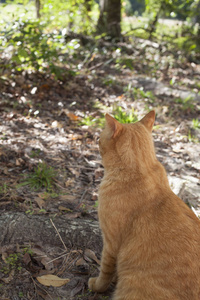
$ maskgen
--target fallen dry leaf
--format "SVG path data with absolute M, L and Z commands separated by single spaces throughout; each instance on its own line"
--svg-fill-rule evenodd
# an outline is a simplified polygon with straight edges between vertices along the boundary
M 3 172 L 6 176 L 7 175 L 9 174 L 8 169 L 6 166 L 3 170 Z
M 86 283 L 84 279 L 79 279 L 79 281 L 78 281 L 76 286 L 71 292 L 71 297 L 73 297 L 85 289 L 85 287 Z
M 16 161 L 16 166 L 22 166 L 20 165 L 24 164 L 24 160 L 21 158 L 17 158 Z
M 51 273 L 53 273 L 52 270 L 54 270 L 54 264 L 50 258 L 48 257 L 44 257 L 41 259 L 41 263 L 45 266 L 45 270 L 51 271 Z
M 70 195 L 60 195 L 59 198 L 61 201 L 74 201 L 76 198 L 76 196 Z
M 40 86 L 40 90 L 49 90 L 50 89 L 50 85 L 48 84 L 43 84 Z
M 59 116 L 63 114 L 64 114 L 72 121 L 77 121 L 79 118 L 80 117 L 71 112 L 67 109 L 62 109 L 59 115 Z
M 67 187 L 74 183 L 74 179 L 71 178 L 69 179 L 65 182 L 65 187 Z
M 69 167 L 68 169 L 70 170 L 72 174 L 76 176 L 77 179 L 80 175 L 80 172 L 79 171 L 74 169 L 74 168 Z
M 72 210 L 64 206 L 60 205 L 59 207 L 58 205 L 58 209 L 62 211 L 68 212 L 72 212 Z
M 76 121 L 80 118 L 79 117 L 72 113 L 70 111 L 67 115 L 71 121 Z
M 38 260 L 32 257 L 30 254 L 26 253 L 25 253 L 23 257 L 23 261 L 26 267 L 26 269 L 32 273 L 37 273 L 37 275 L 40 271 L 45 269 L 44 265 Z
M 45 201 L 39 197 L 35 197 L 37 198 L 34 198 L 35 203 L 36 202 L 40 209 L 44 208 L 45 204 Z
M 79 218 L 81 216 L 81 212 L 76 212 L 78 213 L 65 213 L 65 217 L 68 219 L 72 219 Z
M 59 277 L 55 275 L 47 274 L 48 275 L 44 275 L 40 277 L 36 277 L 37 280 L 43 285 L 48 286 L 59 287 L 64 285 L 70 281 L 70 279 L 66 278 L 59 278 Z
M 98 259 L 93 251 L 89 249 L 86 249 L 84 252 L 84 257 L 86 260 L 91 259 L 95 261 L 96 263 L 100 265 L 100 260 Z
M 23 261 L 27 266 L 31 261 L 31 259 L 30 254 L 26 253 L 25 253 L 23 257 Z
M 89 267 L 88 263 L 86 263 L 86 261 L 82 258 L 81 258 L 77 260 L 75 264 L 77 266 L 73 268 L 72 267 L 72 272 L 75 273 L 79 274 L 88 275 L 89 273 L 90 268 Z

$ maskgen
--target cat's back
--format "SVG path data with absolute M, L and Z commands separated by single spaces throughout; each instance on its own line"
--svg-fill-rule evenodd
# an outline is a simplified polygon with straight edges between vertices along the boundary
M 133 299 L 150 300 L 167 299 L 192 300 L 196 300 L 200 299 L 200 222 L 194 214 L 172 191 L 167 195 L 161 196 L 160 202 L 157 198 L 157 205 L 150 207 L 133 221 L 132 230 L 129 231 L 129 235 L 123 244 L 119 253 L 118 260 L 119 288 L 122 289 L 123 284 L 127 285 L 134 286 L 134 294 L 139 296 Z M 131 300 L 132 298 L 126 298 Z
M 155 112 L 150 112 L 140 121 L 134 124 L 121 124 L 109 116 L 106 117 L 107 125 L 100 137 L 99 145 L 105 172 L 99 191 L 99 206 L 98 210 L 100 225 L 103 233 L 104 249 L 108 252 L 110 257 L 116 261 L 118 280 L 116 291 L 113 300 L 200 300 L 200 222 L 191 210 L 171 191 L 165 170 L 156 157 L 151 133 L 155 119 Z M 104 266 L 109 267 L 107 260 Z
M 127 237 L 128 241 L 133 240 L 131 247 L 133 247 L 136 243 L 146 245 L 147 251 L 152 251 L 154 250 L 162 255 L 165 253 L 177 256 L 185 254 L 187 257 L 191 257 L 193 252 L 199 259 L 198 264 L 200 267 L 200 221 L 190 208 L 177 196 L 176 196 L 170 189 L 163 194 L 158 195 L 156 199 L 152 199 L 150 204 L 145 207 L 141 207 L 136 214 L 133 210 L 131 224 L 129 224 L 129 234 Z

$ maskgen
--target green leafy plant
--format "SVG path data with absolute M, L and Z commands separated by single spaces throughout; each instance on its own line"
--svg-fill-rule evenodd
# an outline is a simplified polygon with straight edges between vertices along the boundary
M 103 79 L 103 84 L 105 84 L 107 86 L 112 86 L 116 84 L 116 80 L 114 76 L 109 75 L 107 76 Z
M 37 150 L 32 150 L 31 153 L 30 157 L 33 158 L 39 157 L 39 156 L 41 152 L 41 150 L 39 149 L 35 149 Z
M 33 189 L 37 190 L 44 187 L 46 190 L 51 191 L 53 182 L 56 175 L 56 172 L 54 168 L 50 167 L 45 163 L 43 162 L 44 163 L 39 163 L 37 167 L 34 170 L 33 174 L 30 174 L 28 178 L 25 182 L 22 183 L 22 185 L 28 185 Z
M 23 298 L 24 296 L 23 292 L 19 292 L 18 296 L 20 297 L 18 298 Z
M 2 37 L 0 40 L 0 47 L 3 52 L 6 48 L 10 53 L 10 59 L 5 67 L 9 68 L 14 68 L 19 71 L 26 69 L 30 69 L 48 72 L 50 72 L 58 78 L 62 77 L 64 69 L 59 66 L 59 62 L 63 59 L 62 54 L 62 50 L 67 46 L 63 43 L 64 39 L 62 35 L 54 32 L 54 33 L 47 32 L 47 24 L 38 20 L 24 20 L 20 18 L 9 25 L 6 25 L 3 31 Z
M 103 127 L 105 123 L 105 118 L 100 116 L 101 117 L 94 117 L 90 115 L 85 115 L 84 118 L 83 117 L 80 123 L 80 125 L 85 125 L 90 127 L 94 126 L 95 127 L 99 126 L 97 127 Z
M 94 207 L 97 208 L 98 208 L 99 202 L 97 201 L 99 200 L 95 201 Z
M 29 253 L 27 254 L 33 255 L 33 253 L 32 249 L 28 247 L 24 247 L 22 250 L 23 254 Z
M 34 210 L 32 209 L 30 209 L 25 212 L 26 214 L 31 216 L 32 215 L 34 214 Z
M 0 194 L 3 194 L 4 195 L 8 193 L 8 186 L 5 182 L 1 187 L 0 185 Z
M 200 129 L 200 121 L 197 119 L 193 119 L 192 122 L 192 128 L 195 129 Z
M 195 143 L 199 143 L 199 139 L 192 134 L 191 131 L 189 131 L 188 136 L 188 140 L 191 142 Z
M 149 101 L 149 102 L 153 103 L 155 101 L 155 97 L 151 91 L 146 91 L 146 92 L 142 89 L 144 88 L 133 88 L 133 94 L 135 97 L 136 98 L 142 97 L 144 99 L 148 99 Z
M 116 59 L 116 63 L 115 67 L 118 69 L 124 68 L 128 68 L 128 69 L 132 70 L 134 69 L 133 64 L 133 59 L 130 58 L 120 57 Z
M 128 112 L 123 111 L 121 106 L 118 106 L 117 108 L 113 110 L 113 114 L 115 119 L 119 121 L 121 123 L 133 123 L 137 121 L 138 121 L 138 119 L 137 115 L 134 110 L 135 109 L 133 109 Z
M 184 111 L 189 110 L 193 111 L 195 107 L 194 105 L 194 101 L 192 96 L 189 96 L 185 98 L 184 99 L 180 98 L 175 99 L 175 102 L 179 104 L 182 104 L 181 109 Z
M 138 88 L 132 87 L 132 85 L 130 82 L 124 89 L 125 94 L 129 96 L 133 96 L 135 100 L 140 99 L 144 99 L 150 103 L 154 103 L 155 101 L 155 97 L 153 93 L 151 92 L 153 91 L 144 91 L 143 88 Z
M 5 265 L 3 267 L 0 271 L 4 273 L 4 274 L 8 274 L 11 270 L 20 271 L 21 271 L 22 267 L 21 261 L 23 256 L 23 255 L 27 253 L 31 255 L 33 254 L 32 250 L 28 247 L 25 247 L 21 249 L 20 252 L 12 253 L 7 256 L 4 261 L 5 261 Z
M 91 116 L 84 115 L 86 116 L 81 120 L 80 124 L 82 125 L 91 126 L 93 125 L 96 119 Z
M 10 272 L 11 270 L 15 270 L 20 271 L 22 268 L 20 260 L 21 256 L 21 254 L 19 253 L 12 253 L 14 254 L 10 254 L 5 260 L 6 264 L 6 266 L 1 269 L 2 272 L 6 274 Z

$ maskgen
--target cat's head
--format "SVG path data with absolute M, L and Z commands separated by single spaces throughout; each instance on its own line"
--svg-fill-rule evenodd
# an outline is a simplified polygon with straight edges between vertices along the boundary
M 122 124 L 106 113 L 106 125 L 103 131 L 100 136 L 99 145 L 100 152 L 105 169 L 112 168 L 133 168 L 145 163 L 148 164 L 155 160 L 155 153 L 151 133 L 155 119 L 155 111 L 150 111 L 143 119 L 135 123 L 131 124 Z

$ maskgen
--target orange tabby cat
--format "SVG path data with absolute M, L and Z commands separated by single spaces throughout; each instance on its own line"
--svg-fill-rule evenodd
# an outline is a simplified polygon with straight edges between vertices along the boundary
M 134 124 L 121 124 L 110 116 L 106 114 L 106 129 L 101 133 L 99 145 L 105 172 L 99 191 L 99 206 L 98 210 L 100 225 L 103 235 L 103 250 L 99 277 L 89 279 L 89 288 L 94 292 L 104 292 L 117 274 L 117 286 L 112 300 L 200 300 L 200 221 L 182 200 L 171 191 L 164 167 L 156 158 L 151 133 L 155 118 L 155 112 L 151 111 L 140 121 Z

